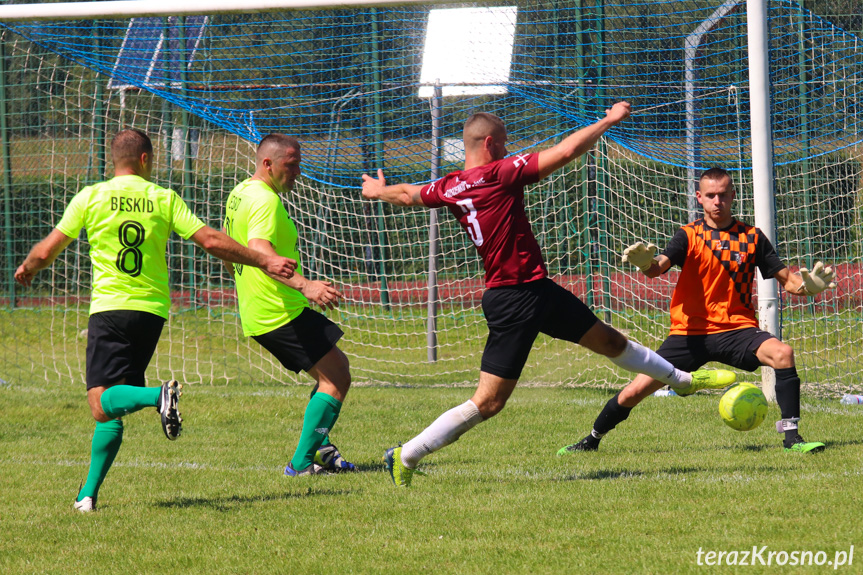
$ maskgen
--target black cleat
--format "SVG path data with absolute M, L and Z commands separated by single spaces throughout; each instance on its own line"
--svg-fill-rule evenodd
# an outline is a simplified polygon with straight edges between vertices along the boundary
M 576 443 L 563 447 L 557 453 L 558 456 L 562 456 L 570 453 L 581 452 L 592 452 L 598 450 L 599 440 L 594 438 L 591 434 Z
M 321 446 L 317 451 L 314 457 L 314 462 L 319 465 L 327 471 L 334 473 L 347 472 L 352 472 L 357 471 L 356 466 L 344 459 L 334 444 L 331 443 L 325 446 Z
M 160 397 L 159 412 L 164 433 L 169 440 L 174 440 L 178 438 L 181 432 L 181 424 L 182 420 L 178 410 L 178 401 L 181 394 L 182 385 L 175 380 L 171 380 L 163 384 Z

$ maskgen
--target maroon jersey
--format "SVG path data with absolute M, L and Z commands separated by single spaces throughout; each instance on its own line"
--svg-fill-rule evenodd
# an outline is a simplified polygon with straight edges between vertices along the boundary
M 524 186 L 539 181 L 537 153 L 511 156 L 489 164 L 451 173 L 423 187 L 421 191 L 422 202 L 432 208 L 447 206 L 471 238 L 483 260 L 486 286 L 490 288 L 526 283 L 547 277 L 548 273 L 539 248 L 525 213 L 524 200 Z

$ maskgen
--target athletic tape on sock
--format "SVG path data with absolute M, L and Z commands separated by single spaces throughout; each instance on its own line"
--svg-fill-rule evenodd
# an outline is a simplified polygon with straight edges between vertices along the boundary
M 776 422 L 776 428 L 778 433 L 784 433 L 788 431 L 798 430 L 798 425 L 797 425 L 801 418 L 790 418 L 788 419 L 783 419 Z

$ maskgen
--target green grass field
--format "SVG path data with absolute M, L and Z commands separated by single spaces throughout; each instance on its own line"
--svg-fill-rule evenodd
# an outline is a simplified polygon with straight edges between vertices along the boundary
M 479 310 L 444 308 L 438 319 L 439 354 L 437 363 L 431 367 L 427 361 L 425 310 L 419 307 L 399 308 L 385 315 L 377 307 L 346 305 L 328 315 L 346 331 L 339 345 L 350 358 L 353 380 L 364 384 L 398 386 L 473 386 L 488 330 Z M 242 334 L 234 308 L 209 307 L 192 310 L 173 310 L 147 374 L 153 380 L 164 380 L 180 374 L 183 381 L 219 385 L 251 384 L 261 382 L 302 382 L 306 376 L 295 377 L 283 370 L 265 350 Z M 0 380 L 20 384 L 83 381 L 86 340 L 80 333 L 88 325 L 86 305 L 68 309 L 47 306 L 39 308 L 0 309 Z M 836 400 L 844 393 L 863 393 L 863 365 L 856 350 L 863 346 L 863 317 L 859 312 L 845 311 L 824 318 L 798 312 L 787 315 L 784 325 L 784 339 L 793 347 L 806 394 Z M 533 385 L 617 389 L 629 381 L 629 373 L 581 347 L 540 334 L 522 375 L 522 382 Z M 651 315 L 617 312 L 606 318 L 614 327 L 651 349 L 656 349 L 667 334 L 667 314 Z M 761 382 L 760 372 L 749 374 L 739 371 L 739 376 L 750 382 Z
M 281 475 L 296 442 L 309 387 L 275 385 L 187 386 L 183 400 L 184 434 L 176 443 L 164 439 L 154 409 L 127 416 L 124 445 L 102 489 L 97 513 L 82 516 L 70 507 L 79 484 L 86 475 L 93 424 L 79 385 L 0 385 L 0 459 L 2 463 L 0 573 L 497 573 L 672 573 L 729 572 L 821 573 L 834 570 L 832 566 L 699 567 L 697 551 L 740 551 L 767 546 L 767 552 L 823 551 L 826 561 L 855 546 L 852 566 L 840 566 L 839 572 L 862 572 L 863 528 L 859 518 L 863 476 L 863 406 L 843 406 L 835 400 L 805 399 L 803 435 L 829 445 L 823 454 L 784 454 L 772 424 L 779 412 L 772 405 L 766 423 L 750 433 L 736 433 L 723 425 L 716 412 L 718 394 L 681 398 L 650 398 L 604 441 L 599 453 L 557 458 L 556 449 L 583 436 L 610 394 L 590 389 L 518 388 L 503 413 L 423 462 L 427 477 L 415 477 L 412 490 L 395 489 L 379 463 L 383 449 L 416 434 L 437 415 L 471 395 L 468 389 L 358 387 L 350 393 L 332 440 L 363 470 L 358 474 L 290 479 Z

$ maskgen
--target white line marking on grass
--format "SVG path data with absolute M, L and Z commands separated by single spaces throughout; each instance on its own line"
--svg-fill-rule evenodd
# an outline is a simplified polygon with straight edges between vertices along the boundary
M 111 468 L 169 469 L 186 469 L 206 471 L 232 472 L 237 471 L 245 472 L 252 471 L 280 472 L 283 468 L 279 467 L 261 465 L 255 466 L 222 466 L 189 461 L 172 463 L 136 461 L 128 462 L 115 462 Z M 0 464 L 9 465 L 27 465 L 57 467 L 88 467 L 89 461 L 82 460 L 58 460 L 52 461 L 40 460 L 6 459 L 0 460 Z
M 808 412 L 817 412 L 837 415 L 857 417 L 863 415 L 863 410 L 858 406 L 852 405 L 837 407 L 830 405 L 816 405 L 805 403 L 801 404 L 801 411 Z

